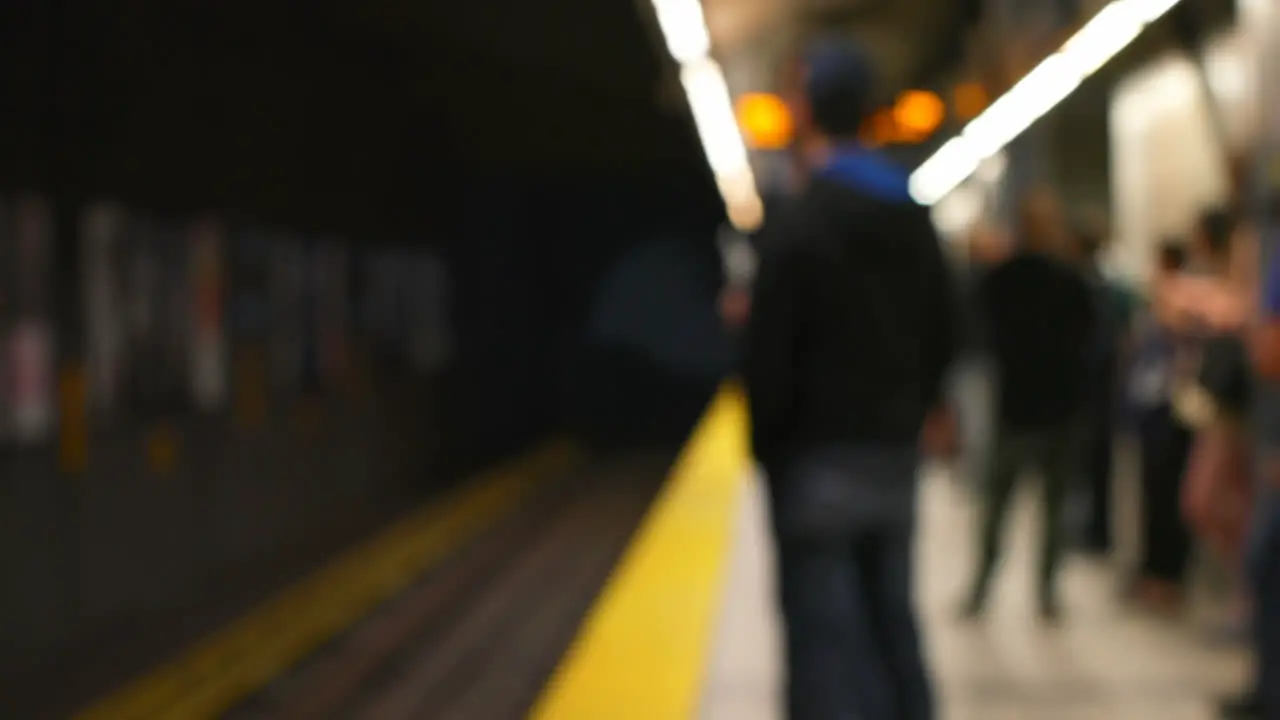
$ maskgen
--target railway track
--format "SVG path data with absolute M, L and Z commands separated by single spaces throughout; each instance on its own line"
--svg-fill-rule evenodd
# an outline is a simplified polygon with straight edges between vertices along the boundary
M 518 512 L 415 582 L 412 586 L 267 687 L 223 716 L 232 720 L 347 718 L 363 720 L 511 720 L 523 717 L 549 677 L 661 485 L 672 457 L 654 453 L 586 464 L 525 503 Z

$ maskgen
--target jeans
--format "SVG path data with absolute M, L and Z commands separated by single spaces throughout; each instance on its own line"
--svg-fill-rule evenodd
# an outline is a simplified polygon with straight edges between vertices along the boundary
M 914 448 L 845 448 L 829 448 L 808 455 L 787 472 L 775 493 L 779 580 L 788 667 L 787 707 L 789 720 L 929 720 L 933 717 L 932 694 L 921 651 L 912 595 L 912 547 L 917 458 Z
M 1090 408 L 1087 442 L 1084 461 L 1089 499 L 1089 510 L 1085 530 L 1085 541 L 1088 549 L 1099 552 L 1110 552 L 1113 543 L 1112 532 L 1112 505 L 1115 425 L 1113 405 L 1109 391 Z

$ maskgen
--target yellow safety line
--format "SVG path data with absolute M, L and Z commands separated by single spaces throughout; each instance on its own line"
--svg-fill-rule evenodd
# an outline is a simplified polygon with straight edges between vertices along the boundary
M 727 388 L 716 398 L 675 465 L 668 484 L 650 512 L 531 716 L 532 720 L 692 720 L 698 708 L 715 620 L 718 614 L 733 529 L 746 476 L 747 456 L 745 400 L 737 389 Z
M 512 508 L 545 478 L 568 466 L 575 458 L 570 445 L 557 442 L 472 484 L 444 501 L 432 503 L 343 555 L 317 573 L 288 588 L 252 612 L 193 647 L 183 655 L 76 715 L 79 720 L 195 720 L 214 718 L 262 687 L 341 631 L 356 623 L 383 601 L 400 592 L 425 570 L 479 533 Z

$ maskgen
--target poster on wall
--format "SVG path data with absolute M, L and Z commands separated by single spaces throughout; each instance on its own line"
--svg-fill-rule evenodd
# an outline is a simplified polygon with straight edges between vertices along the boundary
M 315 328 L 314 348 L 317 378 L 322 386 L 333 387 L 340 386 L 350 370 L 349 320 L 350 276 L 347 249 L 340 241 L 326 240 L 316 244 L 310 266 L 314 301 L 312 323 Z
M 197 410 L 212 411 L 223 407 L 227 392 L 226 352 L 223 316 L 224 279 L 223 264 L 223 229 L 218 223 L 207 219 L 196 222 L 190 229 L 189 284 L 191 293 L 189 299 L 191 312 L 190 333 L 191 350 L 189 356 L 192 394 Z
M 436 253 L 419 251 L 412 254 L 410 261 L 403 264 L 400 279 L 400 290 L 407 313 L 408 346 L 407 351 L 411 369 L 419 373 L 434 374 L 442 370 L 449 360 L 452 350 L 449 295 L 449 278 L 446 265 Z
M 189 337 L 190 330 L 188 252 L 184 225 L 141 216 L 129 224 L 125 287 L 126 375 L 130 407 L 143 420 L 181 412 L 187 408 L 189 393 L 188 373 Z
M 269 278 L 270 241 L 267 231 L 255 228 L 244 228 L 234 234 L 230 250 L 230 264 L 228 282 L 228 306 L 227 329 L 232 341 L 256 343 L 268 337 L 270 325 L 269 300 Z
M 406 325 L 402 309 L 401 287 L 405 258 L 400 252 L 388 249 L 379 249 L 366 254 L 362 270 L 362 296 L 360 302 L 360 312 L 361 324 L 371 343 L 384 363 L 396 364 L 397 360 L 402 361 L 406 330 Z
M 87 340 L 86 347 L 89 401 L 94 410 L 109 412 L 115 407 L 120 390 L 125 334 L 124 336 L 122 285 L 125 244 L 122 237 L 126 221 L 125 210 L 117 204 L 103 201 L 89 206 L 82 216 L 82 233 L 85 287 L 84 291 Z
M 51 207 L 45 199 L 29 195 L 17 198 L 10 209 L 9 220 L 10 230 L 5 254 L 9 271 L 7 283 L 13 292 L 6 299 L 10 305 L 11 324 L 6 328 L 5 345 L 6 396 L 9 401 L 7 424 L 12 437 L 20 442 L 35 442 L 47 438 L 53 426 L 53 342 L 49 314 L 49 286 L 54 228 Z
M 306 261 L 305 247 L 301 239 L 293 236 L 281 236 L 272 241 L 268 270 L 268 282 L 270 326 L 269 348 L 272 377 L 277 387 L 287 393 L 297 393 L 303 385 L 306 361 L 306 340 L 304 335 L 306 294 L 304 265 Z

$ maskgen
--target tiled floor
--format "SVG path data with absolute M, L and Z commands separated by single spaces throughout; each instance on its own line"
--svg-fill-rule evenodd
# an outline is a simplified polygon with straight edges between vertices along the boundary
M 939 474 L 926 481 L 922 499 L 922 528 L 918 546 L 920 581 L 918 598 L 945 720 L 1210 720 L 1210 698 L 1237 686 L 1247 666 L 1241 653 L 1208 649 L 1188 628 L 1136 615 L 1115 603 L 1114 572 L 1085 560 L 1071 559 L 1065 570 L 1063 585 L 1067 616 L 1063 627 L 1052 631 L 1037 624 L 1030 592 L 1035 548 L 1034 485 L 1023 492 L 1010 530 L 1009 553 L 987 620 L 971 626 L 953 619 L 970 569 L 971 510 L 968 495 Z M 778 717 L 779 658 L 771 582 L 772 572 L 762 493 L 753 486 L 743 511 L 703 704 L 703 720 L 772 720 Z

